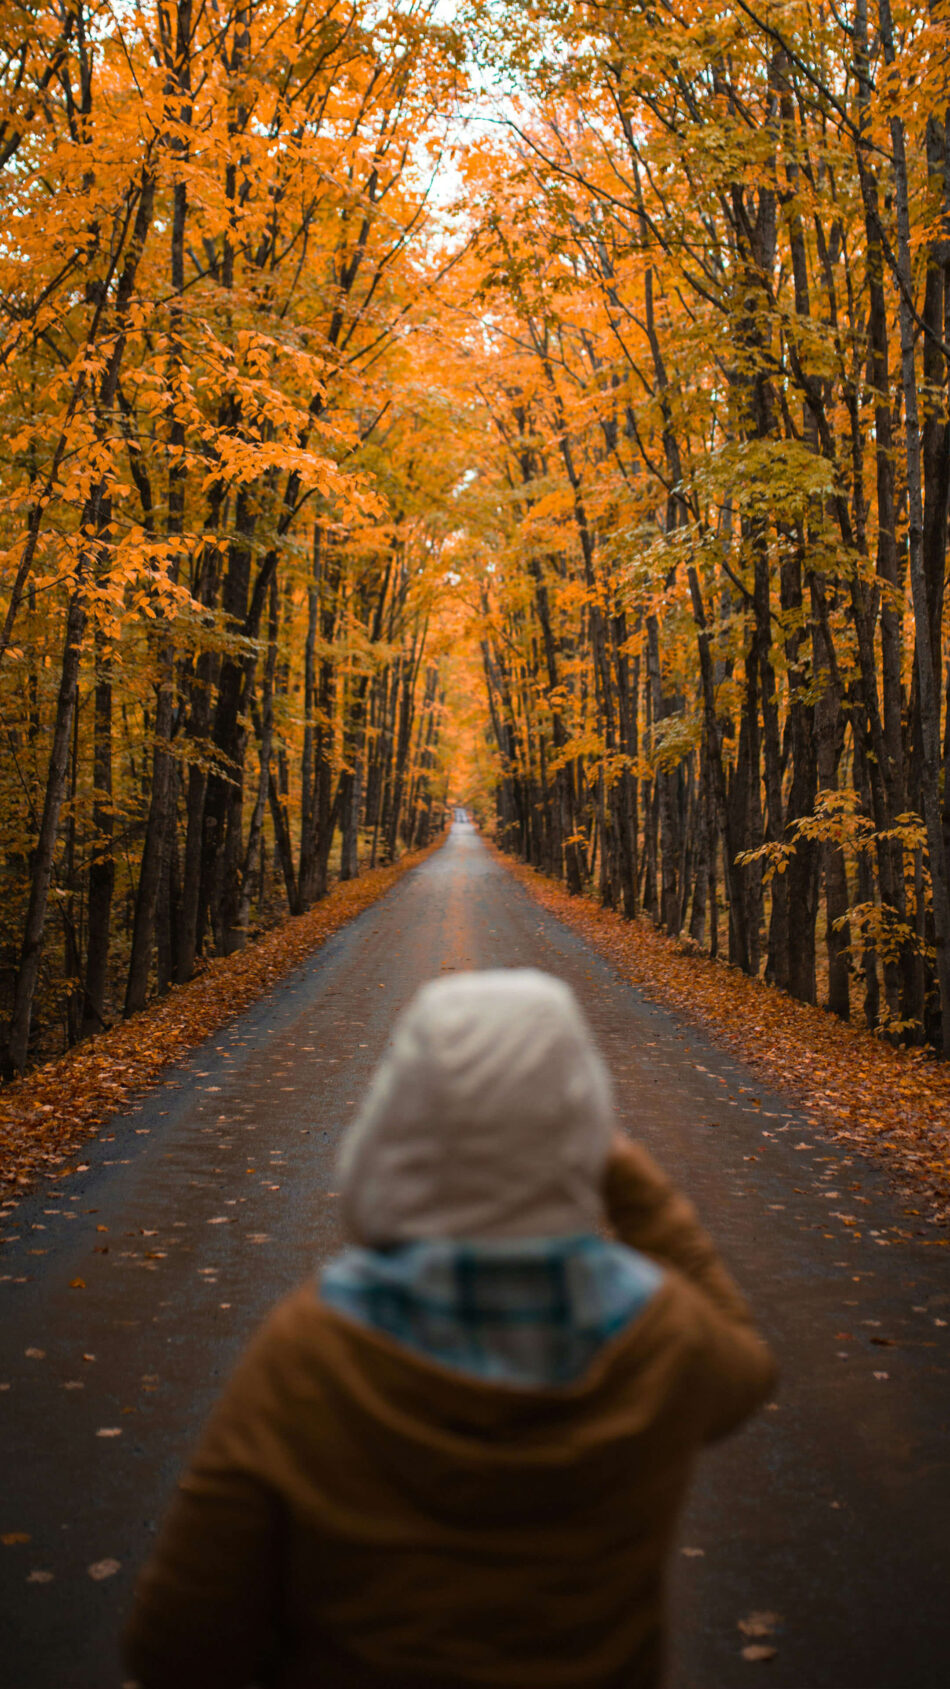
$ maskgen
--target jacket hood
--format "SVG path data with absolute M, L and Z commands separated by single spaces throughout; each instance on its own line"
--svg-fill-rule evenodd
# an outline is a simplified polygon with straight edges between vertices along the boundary
M 419 1239 L 559 1236 L 596 1230 L 603 1218 L 602 1181 L 614 1129 L 608 1074 L 571 989 L 566 984 L 533 969 L 459 973 L 423 986 L 400 1017 L 391 1042 L 341 1150 L 340 1169 L 345 1220 L 354 1239 L 376 1248 Z

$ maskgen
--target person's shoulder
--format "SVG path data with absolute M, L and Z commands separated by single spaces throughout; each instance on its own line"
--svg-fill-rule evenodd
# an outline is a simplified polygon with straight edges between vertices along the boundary
M 275 1304 L 262 1320 L 244 1350 L 232 1379 L 232 1387 L 265 1389 L 269 1395 L 293 1384 L 302 1367 L 312 1374 L 321 1350 L 322 1312 L 316 1289 L 312 1282 L 305 1281 Z
M 353 1360 L 321 1301 L 316 1282 L 305 1282 L 279 1301 L 266 1316 L 244 1350 L 216 1411 L 221 1425 L 240 1428 L 242 1447 L 254 1449 L 253 1461 L 258 1467 L 277 1470 L 290 1449 L 302 1443 L 308 1446 L 315 1435 L 326 1435 L 346 1412 L 348 1382 L 355 1371 Z
M 272 1361 L 276 1354 L 302 1355 L 315 1362 L 339 1348 L 341 1341 L 340 1325 L 349 1327 L 350 1322 L 341 1320 L 331 1306 L 321 1297 L 319 1281 L 312 1279 L 302 1283 L 275 1305 L 259 1331 L 258 1339 L 266 1356 Z
M 268 1370 L 301 1361 L 313 1371 L 328 1370 L 333 1374 L 355 1362 L 367 1365 L 377 1345 L 377 1335 L 343 1314 L 321 1297 L 319 1282 L 313 1278 L 302 1283 L 275 1305 L 258 1330 L 247 1352 L 248 1359 Z
M 273 1306 L 260 1329 L 259 1338 L 266 1342 L 283 1341 L 289 1338 L 304 1339 L 310 1335 L 319 1319 L 320 1305 L 315 1281 L 308 1279 L 298 1285 Z

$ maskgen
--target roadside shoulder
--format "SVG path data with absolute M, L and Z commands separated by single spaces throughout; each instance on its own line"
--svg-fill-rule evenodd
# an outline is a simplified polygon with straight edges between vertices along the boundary
M 74 1155 L 104 1121 L 161 1080 L 165 1069 L 255 1001 L 334 934 L 389 891 L 399 879 L 443 845 L 444 833 L 432 845 L 337 885 L 306 914 L 289 918 L 242 951 L 210 961 L 194 979 L 177 987 L 142 1011 L 0 1090 L 0 1189 L 5 1205 L 25 1195 L 39 1177 L 60 1178 L 75 1170 Z
M 492 847 L 495 857 L 545 909 L 577 933 L 644 994 L 700 1026 L 776 1088 L 791 1096 L 829 1136 L 882 1162 L 921 1206 L 907 1209 L 908 1216 L 944 1226 L 950 1224 L 950 1066 L 924 1051 L 895 1048 L 865 1031 L 847 1025 L 822 1008 L 800 1002 L 778 989 L 666 936 L 645 919 L 629 920 L 587 898 L 569 895 L 559 883 Z

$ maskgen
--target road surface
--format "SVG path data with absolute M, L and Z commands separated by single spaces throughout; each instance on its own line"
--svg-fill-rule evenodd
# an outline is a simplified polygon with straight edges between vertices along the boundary
M 764 1681 L 773 1689 L 940 1689 L 950 1681 L 950 1478 L 946 1426 L 950 1390 L 948 1253 L 934 1236 L 901 1244 L 892 1231 L 903 1212 L 874 1169 L 842 1154 L 728 1055 L 627 985 L 575 935 L 535 905 L 464 824 L 456 824 L 446 844 L 267 997 L 196 1051 L 134 1110 L 115 1119 L 87 1151 L 88 1169 L 47 1187 L 15 1212 L 1 1256 L 0 1535 L 30 1538 L 0 1543 L 0 1681 L 6 1689 L 116 1689 L 124 1682 L 114 1643 L 133 1580 L 180 1465 L 240 1348 L 269 1306 L 339 1246 L 333 1154 L 399 1010 L 420 983 L 447 970 L 531 964 L 564 976 L 578 992 L 613 1071 L 620 1116 L 692 1194 L 778 1351 L 784 1375 L 775 1401 L 744 1432 L 703 1456 L 679 1540 L 673 1576 L 674 1689 L 731 1689 Z M 740 1652 L 748 1643 L 777 1650 L 767 1663 L 748 1663 Z

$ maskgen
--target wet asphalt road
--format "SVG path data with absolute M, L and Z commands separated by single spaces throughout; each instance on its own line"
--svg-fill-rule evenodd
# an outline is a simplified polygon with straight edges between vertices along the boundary
M 784 1374 L 776 1401 L 739 1435 L 703 1456 L 674 1562 L 674 1689 L 731 1689 L 763 1682 L 775 1689 L 942 1689 L 950 1683 L 950 1271 L 938 1234 L 900 1242 L 892 1227 L 910 1223 L 875 1169 L 837 1149 L 707 1038 L 647 1001 L 499 869 L 468 826 L 456 826 L 447 844 L 268 997 L 195 1052 L 135 1109 L 111 1122 L 86 1152 L 89 1167 L 33 1196 L 2 1226 L 0 1376 L 0 1536 L 27 1534 L 28 1542 L 0 1543 L 0 1683 L 4 1689 L 117 1689 L 123 1680 L 115 1639 L 132 1584 L 179 1466 L 240 1347 L 268 1307 L 339 1245 L 332 1156 L 399 1010 L 422 980 L 462 968 L 534 964 L 565 977 L 577 989 L 613 1070 L 620 1115 L 693 1195 L 778 1351 Z M 740 1648 L 751 1639 L 778 1650 L 768 1663 L 747 1663 Z M 765 1613 L 768 1636 L 743 1634 L 738 1622 Z

